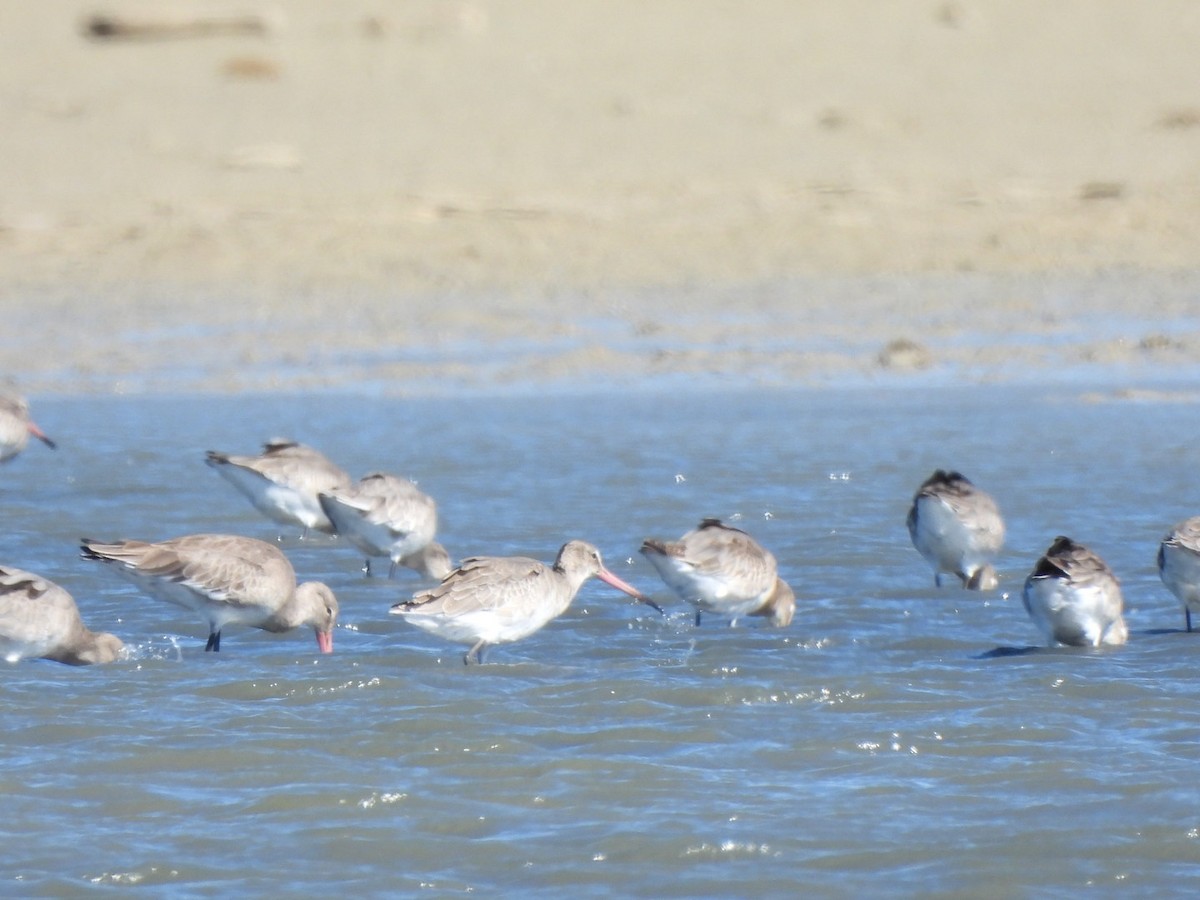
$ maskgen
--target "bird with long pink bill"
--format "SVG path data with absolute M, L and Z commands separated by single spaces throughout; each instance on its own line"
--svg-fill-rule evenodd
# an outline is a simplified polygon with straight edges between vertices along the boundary
M 276 633 L 286 632 L 304 624 L 313 627 L 319 650 L 325 654 L 333 651 L 333 632 L 338 613 L 338 603 L 332 591 L 323 582 L 298 583 L 291 563 L 278 547 L 256 539 L 226 534 L 195 534 L 160 542 L 124 541 L 109 543 L 85 539 L 82 543 L 82 558 L 102 562 L 150 595 L 198 613 L 210 627 L 205 651 L 219 651 L 223 627 L 232 624 L 249 626 Z
M 31 418 L 27 399 L 10 391 L 0 390 L 0 463 L 8 461 L 20 453 L 26 446 L 30 436 L 35 437 L 51 449 L 55 449 L 57 445 Z
M 481 663 L 489 645 L 516 641 L 529 636 L 566 611 L 583 584 L 593 576 L 661 612 L 661 608 L 641 592 L 604 568 L 599 549 L 579 539 L 564 543 L 552 566 L 527 557 L 475 557 L 466 559 L 437 586 L 416 594 L 412 600 L 393 605 L 390 612 L 404 617 L 409 623 L 447 640 L 472 645 L 464 657 L 464 664 Z

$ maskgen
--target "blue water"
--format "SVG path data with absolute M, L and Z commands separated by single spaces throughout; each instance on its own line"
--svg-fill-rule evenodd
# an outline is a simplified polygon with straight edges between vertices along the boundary
M 34 660 L 3 667 L 0 789 L 6 799 L 0 893 L 11 896 L 122 892 L 135 883 L 163 896 L 429 895 L 588 896 L 1019 896 L 1192 894 L 1200 887 L 1200 703 L 1195 686 L 1200 644 L 1153 568 L 1158 539 L 1174 522 L 1198 512 L 1194 404 L 1034 387 L 849 390 L 691 392 L 397 400 L 350 396 L 34 397 L 38 422 L 60 442 L 57 453 L 36 445 L 0 471 L 1 559 L 52 578 L 73 592 L 89 625 L 121 635 L 132 658 L 84 670 Z M 492 648 L 486 666 L 463 667 L 462 651 L 387 615 L 388 606 L 419 586 L 414 576 L 364 578 L 358 552 L 331 539 L 281 538 L 302 579 L 326 580 L 342 602 L 334 656 L 318 658 L 312 636 L 227 629 L 220 654 L 204 654 L 205 625 L 77 557 L 78 538 L 156 538 L 223 530 L 274 540 L 280 532 L 202 462 L 206 449 L 248 453 L 272 435 L 290 435 L 320 448 L 356 476 L 376 468 L 413 478 L 440 502 L 441 538 L 453 555 L 518 553 L 549 560 L 568 537 L 596 542 L 611 568 L 667 605 L 666 620 L 593 580 L 564 616 L 524 642 Z M 774 551 L 797 594 L 798 616 L 788 629 L 694 624 L 636 552 L 644 536 L 677 537 L 707 515 L 735 521 Z M 1009 525 L 1000 591 L 983 595 L 936 587 L 903 526 L 912 491 L 936 467 L 956 467 L 997 497 Z M 1057 533 L 1094 548 L 1122 578 L 1132 636 L 1126 647 L 1096 651 L 1043 648 L 1019 601 L 1020 581 Z

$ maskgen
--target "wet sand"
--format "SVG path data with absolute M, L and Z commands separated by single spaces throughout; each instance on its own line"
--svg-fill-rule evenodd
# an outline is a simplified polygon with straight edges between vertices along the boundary
M 1192 4 L 985 2 L 814 3 L 574 2 L 251 3 L 178 4 L 61 2 L 52 9 L 0 0 L 0 109 L 8 123 L 0 179 L 0 305 L 8 324 L 0 365 L 32 392 L 347 388 L 361 383 L 391 393 L 520 384 L 627 383 L 702 375 L 778 385 L 927 372 L 982 381 L 1088 368 L 1113 375 L 1188 371 L 1200 363 L 1200 250 L 1194 236 L 1200 217 L 1200 18 Z M 141 28 L 128 36 L 88 34 L 90 15 Z

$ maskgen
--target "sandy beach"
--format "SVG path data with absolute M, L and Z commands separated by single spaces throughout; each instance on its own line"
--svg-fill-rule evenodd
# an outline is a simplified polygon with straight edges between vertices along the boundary
M 46 6 L 0 0 L 0 108 L 7 123 L 0 170 L 0 304 L 7 322 L 0 367 L 30 392 L 314 389 L 365 384 L 390 393 L 517 383 L 629 382 L 701 372 L 781 385 L 944 367 L 976 381 L 1003 379 L 1029 367 L 1182 367 L 1200 362 L 1200 10 L 1190 2 L 902 0 L 893 4 L 596 0 L 226 3 L 66 2 Z

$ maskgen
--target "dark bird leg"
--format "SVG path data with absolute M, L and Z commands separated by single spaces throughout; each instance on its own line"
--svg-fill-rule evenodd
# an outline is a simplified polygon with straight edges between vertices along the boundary
M 1190 607 L 1185 605 L 1185 613 L 1186 629 L 1189 633 L 1193 631 L 1190 611 Z
M 701 613 L 698 609 L 695 614 L 694 623 L 697 628 L 701 625 Z
M 206 653 L 208 651 L 218 652 L 220 649 L 220 631 L 211 631 L 205 649 Z

